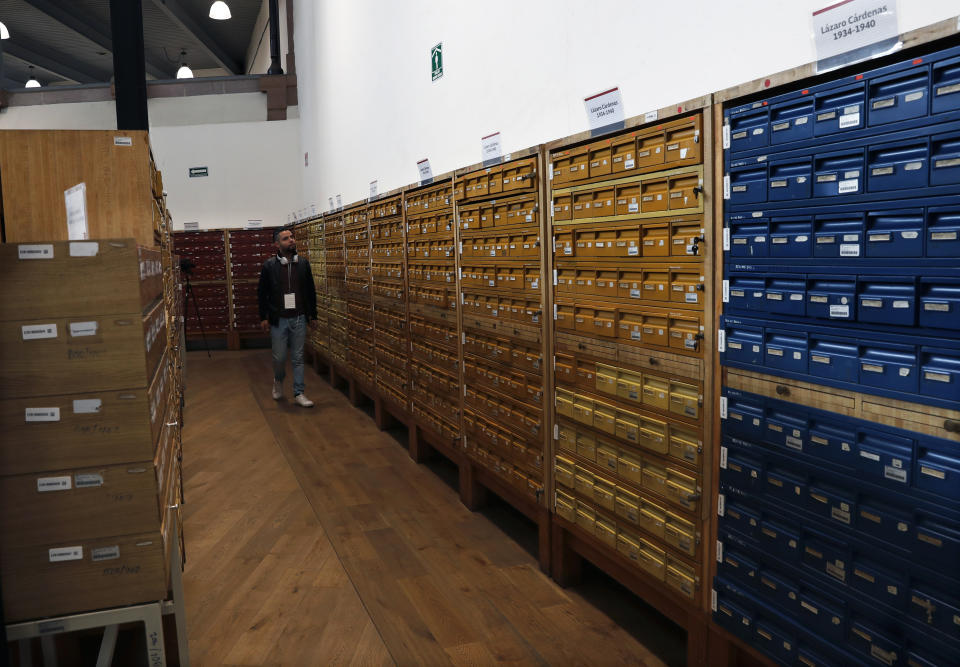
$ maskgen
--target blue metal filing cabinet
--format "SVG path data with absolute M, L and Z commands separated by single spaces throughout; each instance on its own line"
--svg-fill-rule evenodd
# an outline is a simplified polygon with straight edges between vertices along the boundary
M 960 46 L 730 107 L 724 110 L 724 274 L 720 345 L 725 379 L 734 374 L 744 389 L 753 379 L 765 394 L 724 386 L 720 410 L 722 423 L 718 509 L 717 576 L 712 587 L 714 621 L 776 662 L 787 665 L 960 665 L 960 437 L 960 422 L 947 417 L 942 434 L 900 427 L 918 422 L 864 419 L 862 413 L 813 396 L 839 394 L 852 405 L 875 400 L 908 411 L 955 415 L 960 408 Z M 790 399 L 786 385 L 809 387 L 807 399 Z

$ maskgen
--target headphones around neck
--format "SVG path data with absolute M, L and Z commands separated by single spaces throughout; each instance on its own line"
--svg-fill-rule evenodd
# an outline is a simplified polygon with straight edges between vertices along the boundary
M 281 265 L 286 265 L 291 262 L 286 257 L 281 254 L 277 254 Z M 298 254 L 294 254 L 292 261 L 294 263 L 298 263 Z

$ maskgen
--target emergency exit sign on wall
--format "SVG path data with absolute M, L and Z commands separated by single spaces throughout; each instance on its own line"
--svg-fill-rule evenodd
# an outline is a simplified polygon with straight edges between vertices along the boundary
M 443 73 L 442 50 L 442 42 L 431 48 L 431 59 L 432 81 L 435 81 L 442 77 Z

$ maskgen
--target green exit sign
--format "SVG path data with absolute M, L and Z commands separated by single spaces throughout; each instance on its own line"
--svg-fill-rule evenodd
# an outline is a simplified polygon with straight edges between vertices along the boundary
M 442 77 L 443 73 L 442 42 L 431 48 L 431 59 L 432 81 L 435 81 Z

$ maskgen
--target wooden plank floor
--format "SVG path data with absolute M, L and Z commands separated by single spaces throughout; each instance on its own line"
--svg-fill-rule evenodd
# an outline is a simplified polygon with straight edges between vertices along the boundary
M 378 431 L 367 414 L 350 406 L 345 396 L 307 369 L 307 393 L 317 404 L 311 411 L 291 405 L 289 375 L 286 401 L 274 402 L 270 395 L 269 352 L 255 351 L 188 354 L 184 450 L 186 560 L 185 585 L 191 658 L 194 665 L 285 665 L 378 664 L 425 665 L 549 664 L 554 665 L 665 664 L 628 632 L 574 590 L 564 591 L 539 571 L 535 558 L 481 513 L 467 511 L 452 488 L 425 466 L 414 464 L 395 437 Z

